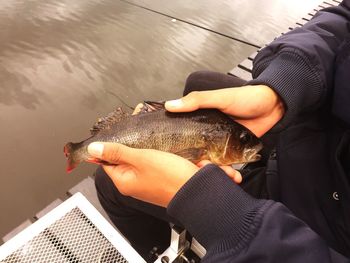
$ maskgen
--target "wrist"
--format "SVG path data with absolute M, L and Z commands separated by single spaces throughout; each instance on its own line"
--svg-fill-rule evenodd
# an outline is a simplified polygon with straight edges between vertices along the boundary
M 265 112 L 264 116 L 272 115 L 272 114 L 276 115 L 280 115 L 282 118 L 284 111 L 285 107 L 283 102 L 281 98 L 277 92 L 272 88 L 267 85 L 253 85 L 262 91 L 260 92 L 263 93 L 266 100 L 270 102 L 271 107 L 270 107 L 269 111 Z
M 241 118 L 236 118 L 236 121 L 243 125 L 252 131 L 256 136 L 260 137 L 272 128 L 283 118 L 285 111 L 283 102 L 279 95 L 270 87 L 267 85 L 260 84 L 256 85 L 251 85 L 240 88 L 243 93 L 240 97 L 247 99 L 243 102 L 242 107 L 245 105 L 250 105 L 245 110 Z
M 253 70 L 253 75 L 254 79 L 247 84 L 252 85 L 267 85 L 277 92 L 283 101 L 285 108 L 285 113 L 281 122 L 281 126 L 285 127 L 294 121 L 301 114 L 315 109 L 321 105 L 323 96 L 322 81 L 309 60 L 308 57 L 298 50 L 292 49 L 286 49 L 281 52 L 271 61 L 266 59 L 257 62 Z
M 254 219 L 254 216 L 266 201 L 254 199 L 245 192 L 239 187 L 218 167 L 214 165 L 207 165 L 201 169 L 185 184 L 171 201 L 167 209 L 168 214 L 180 221 L 193 236 L 206 248 L 211 247 L 215 244 L 222 244 L 223 239 L 229 241 L 228 247 L 234 247 L 247 234 L 246 227 L 250 225 Z

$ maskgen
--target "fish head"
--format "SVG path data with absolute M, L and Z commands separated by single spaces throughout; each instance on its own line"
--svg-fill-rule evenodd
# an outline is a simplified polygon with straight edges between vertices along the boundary
M 263 147 L 261 142 L 259 138 L 257 138 L 257 136 L 247 129 L 244 129 L 240 132 L 239 137 L 239 143 L 241 146 L 241 157 L 243 162 L 254 162 L 260 160 L 261 156 L 258 153 L 262 148 Z
M 263 147 L 260 139 L 256 137 L 253 133 L 244 127 L 240 128 L 242 129 L 237 129 L 232 133 L 229 141 L 227 145 L 227 158 L 231 159 L 232 163 L 248 163 L 258 161 L 262 157 L 258 153 Z
M 88 152 L 87 150 L 87 146 L 84 142 L 76 143 L 70 143 L 72 142 L 67 143 L 64 147 L 64 153 L 67 159 L 67 166 L 66 170 L 68 174 L 82 162 L 87 160 L 90 158 L 91 160 L 91 157 Z

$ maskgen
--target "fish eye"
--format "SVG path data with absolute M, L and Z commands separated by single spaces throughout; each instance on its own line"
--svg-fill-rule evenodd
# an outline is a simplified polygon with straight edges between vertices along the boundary
M 239 137 L 241 141 L 241 142 L 245 143 L 249 141 L 249 136 L 247 132 L 245 131 L 243 131 L 240 135 Z

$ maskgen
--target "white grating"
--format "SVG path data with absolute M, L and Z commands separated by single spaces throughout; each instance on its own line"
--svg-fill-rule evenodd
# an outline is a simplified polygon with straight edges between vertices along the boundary
M 125 240 L 92 206 L 80 193 L 78 193 L 36 222 L 31 226 L 0 247 L 0 263 L 54 263 L 58 262 L 81 263 L 85 262 L 92 263 L 110 263 L 145 262 L 132 248 Z

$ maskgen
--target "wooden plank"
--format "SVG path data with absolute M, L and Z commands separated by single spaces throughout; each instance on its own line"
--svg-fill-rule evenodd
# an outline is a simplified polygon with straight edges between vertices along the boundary
M 305 18 L 309 20 L 309 21 L 314 17 L 312 15 L 308 14 L 304 16 L 306 17 Z
M 322 5 L 328 7 L 332 7 L 336 5 L 325 1 L 322 3 Z
M 295 23 L 298 25 L 303 26 L 307 21 L 302 19 L 297 22 Z
M 63 202 L 61 199 L 56 199 L 43 209 L 37 213 L 36 214 L 34 218 L 38 219 L 40 218 L 46 214 L 59 205 Z
M 10 232 L 7 234 L 2 238 L 3 242 L 6 242 L 23 230 L 32 224 L 32 221 L 28 219 L 15 228 Z
M 254 59 L 258 53 L 258 51 L 255 52 L 250 55 L 249 55 L 248 59 L 254 60 Z
M 251 73 L 238 67 L 236 67 L 230 71 L 229 74 L 239 77 L 245 80 L 247 80 L 247 81 L 252 79 Z
M 240 66 L 241 66 L 249 70 L 250 71 L 252 71 L 253 65 L 252 60 L 248 59 L 243 60 L 240 64 Z
M 313 17 L 317 12 L 314 10 L 308 13 L 308 14 Z

